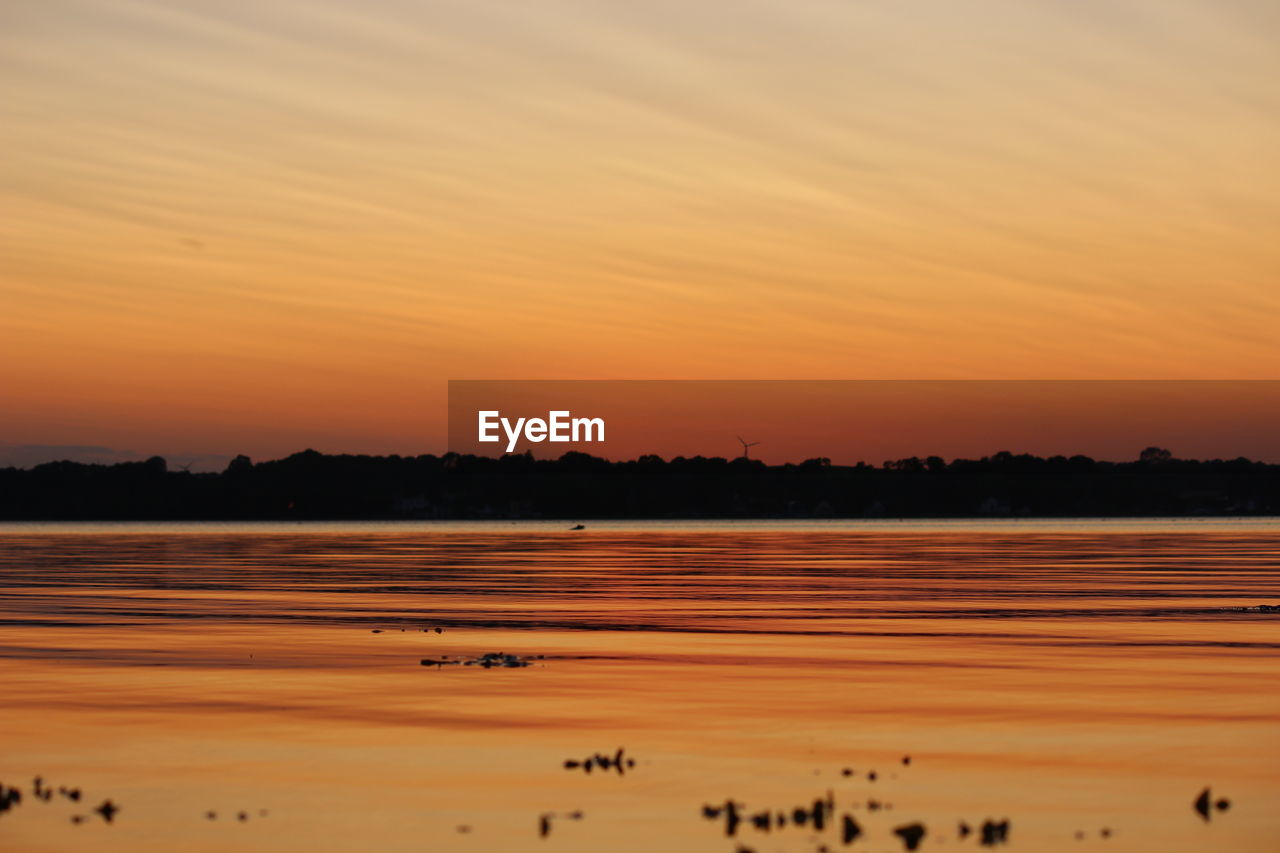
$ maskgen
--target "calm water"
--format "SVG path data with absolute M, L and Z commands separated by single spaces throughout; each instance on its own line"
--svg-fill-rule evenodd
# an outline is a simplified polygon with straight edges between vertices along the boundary
M 0 782 L 28 789 L 23 805 L 0 816 L 0 849 L 19 851 L 697 851 L 846 849 L 831 827 L 739 828 L 733 840 L 701 807 L 733 797 L 746 813 L 806 806 L 827 794 L 866 831 L 848 850 L 903 851 L 892 828 L 920 820 L 928 827 L 921 850 L 960 848 L 958 821 L 1010 818 L 1010 850 L 1273 851 L 1280 844 L 1280 615 L 1231 609 L 1280 602 L 1280 522 L 599 524 L 571 533 L 566 524 L 376 525 L 0 525 Z M 530 667 L 422 666 L 421 659 L 500 652 L 533 657 Z M 624 748 L 637 763 L 625 772 L 565 770 L 564 760 Z M 34 775 L 85 791 L 81 803 L 29 796 Z M 1205 784 L 1232 803 L 1205 823 L 1190 805 Z M 123 809 L 109 826 L 90 809 L 108 796 Z M 539 817 L 555 812 L 547 838 L 539 838 Z

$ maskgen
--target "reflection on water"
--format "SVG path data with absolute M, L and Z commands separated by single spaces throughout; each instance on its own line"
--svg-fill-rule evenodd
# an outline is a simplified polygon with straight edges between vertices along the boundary
M 513 850 L 618 851 L 842 848 L 839 827 L 739 828 L 733 841 L 701 809 L 733 797 L 745 810 L 790 808 L 827 797 L 865 830 L 849 849 L 902 850 L 893 828 L 920 821 L 929 829 L 919 849 L 959 842 L 958 822 L 1010 817 L 1010 847 L 1051 851 L 1106 844 L 1122 850 L 1274 850 L 1280 840 L 1280 681 L 1280 614 L 1241 609 L 1280 602 L 1280 523 L 1232 522 L 596 525 L 571 533 L 565 524 L 418 525 L 13 525 L 0 527 L 0 658 L 4 692 L 0 783 L 81 786 L 86 802 L 29 802 L 0 816 L 0 848 L 20 850 Z M 622 749 L 638 760 L 628 773 L 566 771 L 563 761 Z M 532 661 L 531 667 L 422 665 L 498 652 Z M 1232 801 L 1206 822 L 1190 805 L 1205 784 Z M 122 807 L 110 827 L 89 810 L 107 796 Z

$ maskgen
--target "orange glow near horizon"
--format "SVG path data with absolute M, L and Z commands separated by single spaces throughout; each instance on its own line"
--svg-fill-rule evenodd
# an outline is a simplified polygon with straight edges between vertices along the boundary
M 738 436 L 756 444 L 750 456 L 774 464 L 826 457 L 836 464 L 880 463 L 909 457 L 978 458 L 1002 451 L 1046 457 L 1082 455 L 1113 461 L 1135 460 L 1144 447 L 1162 446 L 1187 459 L 1239 458 L 1280 463 L 1280 381 L 807 381 L 684 381 L 450 382 L 449 450 L 496 458 L 511 446 L 507 430 L 521 417 L 546 419 L 552 410 L 572 412 L 561 418 L 592 417 L 605 421 L 605 440 L 556 443 L 518 438 L 513 451 L 551 459 L 571 450 L 616 460 L 635 459 L 646 454 L 735 458 L 742 454 Z M 497 443 L 477 441 L 477 414 L 496 411 L 509 422 L 491 432 Z
M 1059 4 L 1040 0 L 913 4 L 789 2 L 631 4 L 615 0 L 395 4 L 302 0 L 243 5 L 184 0 L 117 3 L 55 0 L 10 9 L 0 41 L 5 97 L 0 103 L 0 257 L 0 446 L 95 445 L 182 458 L 243 452 L 269 458 L 311 446 L 327 452 L 441 452 L 448 379 L 1141 378 L 1276 378 L 1280 204 L 1277 11 L 1253 0 Z

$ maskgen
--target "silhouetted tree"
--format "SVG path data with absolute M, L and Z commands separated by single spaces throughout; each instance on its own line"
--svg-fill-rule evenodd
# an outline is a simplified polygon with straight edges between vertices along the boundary
M 1173 459 L 1172 453 L 1167 449 L 1155 446 L 1150 446 L 1141 451 L 1139 457 L 1139 461 L 1150 464 L 1154 464 L 1167 463 Z
M 1003 452 L 978 460 L 909 457 L 886 462 L 881 469 L 867 464 L 833 465 L 825 456 L 775 467 L 753 458 L 677 457 L 667 462 L 654 455 L 619 463 L 575 452 L 553 460 L 522 453 L 493 458 L 465 455 L 390 457 L 321 454 L 311 450 L 259 464 L 239 455 L 220 473 L 170 472 L 161 457 L 107 466 L 55 461 L 30 469 L 0 468 L 0 519 L 163 519 L 517 518 L 834 517 L 961 517 L 979 515 L 1094 516 L 1209 514 L 1263 514 L 1280 512 L 1280 466 L 1246 460 L 1178 460 L 1156 447 L 1137 461 L 1112 463 L 1081 456 L 1043 458 Z

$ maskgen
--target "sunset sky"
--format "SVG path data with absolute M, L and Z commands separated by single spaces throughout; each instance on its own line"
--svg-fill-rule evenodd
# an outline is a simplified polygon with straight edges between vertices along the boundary
M 444 450 L 447 379 L 706 378 L 1280 378 L 1280 7 L 1271 0 L 734 0 L 685 1 L 176 0 L 46 1 L 6 8 L 0 45 L 0 462 L 130 452 L 210 465 L 236 452 L 263 459 L 299 450 L 418 453 Z

